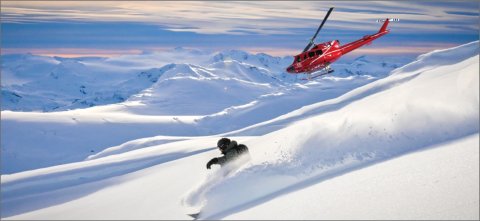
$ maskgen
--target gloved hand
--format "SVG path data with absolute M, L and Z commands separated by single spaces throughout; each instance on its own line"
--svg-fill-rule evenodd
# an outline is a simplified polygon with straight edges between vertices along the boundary
M 207 169 L 211 169 L 211 165 L 213 164 L 217 164 L 218 163 L 218 159 L 216 158 L 211 159 L 206 165 Z

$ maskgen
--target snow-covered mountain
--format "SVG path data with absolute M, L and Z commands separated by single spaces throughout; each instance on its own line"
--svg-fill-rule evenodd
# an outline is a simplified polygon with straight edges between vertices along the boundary
M 220 88 L 226 78 L 234 81 L 242 91 L 250 84 L 268 84 L 275 89 L 280 85 L 298 81 L 298 77 L 284 72 L 292 58 L 288 57 L 274 57 L 261 53 L 253 55 L 243 51 L 232 50 L 215 53 L 205 52 L 191 49 L 177 48 L 171 51 L 144 53 L 139 55 L 121 56 L 110 58 L 97 58 L 93 57 L 79 58 L 69 58 L 38 56 L 29 54 L 21 55 L 3 55 L 2 72 L 2 110 L 51 112 L 124 102 L 132 97 L 142 96 L 144 90 L 150 90 L 157 81 L 166 81 L 178 77 L 207 78 L 216 82 Z M 338 75 L 345 77 L 352 75 L 365 75 L 384 76 L 393 69 L 406 63 L 406 60 L 389 63 L 381 61 L 384 66 L 377 67 L 375 60 L 360 57 L 361 61 L 344 64 L 339 64 Z M 161 93 L 166 94 L 172 93 L 164 88 Z M 218 94 L 215 89 L 211 94 Z
M 177 136 L 208 135 L 223 133 L 253 125 L 279 116 L 309 104 L 335 97 L 363 84 L 385 77 L 392 68 L 387 66 L 383 75 L 351 75 L 339 76 L 333 75 L 312 82 L 300 81 L 295 76 L 283 73 L 283 69 L 289 63 L 288 58 L 271 57 L 265 54 L 252 55 L 241 51 L 233 50 L 215 53 L 202 52 L 188 49 L 178 48 L 162 53 L 145 53 L 140 55 L 111 58 L 47 58 L 31 55 L 19 57 L 27 67 L 29 60 L 43 58 L 55 64 L 48 74 L 24 84 L 6 84 L 2 89 L 2 108 L 23 111 L 19 112 L 4 111 L 2 125 L 10 129 L 2 131 L 2 135 L 7 138 L 1 140 L 3 149 L 2 159 L 10 163 L 2 165 L 3 174 L 78 161 L 106 148 L 131 140 L 160 134 Z M 184 55 L 186 60 L 197 58 L 197 64 L 189 63 L 167 63 L 172 59 L 178 59 Z M 30 113 L 23 113 L 31 110 L 43 110 L 52 114 Z M 151 69 L 153 61 L 161 67 Z M 107 140 L 99 131 L 110 134 Z M 89 130 L 91 124 L 96 124 L 96 130 Z M 119 66 L 126 66 L 122 72 L 118 72 Z M 48 123 L 35 123 L 42 118 Z M 4 66 L 8 68 L 12 62 L 5 62 Z M 32 64 L 42 66 L 37 61 Z M 131 125 L 138 129 L 132 131 Z M 24 137 L 15 136 L 24 133 Z M 8 78 L 1 82 L 8 82 Z
M 402 66 L 407 63 L 411 61 L 409 57 L 402 56 L 396 57 L 374 56 L 368 56 L 364 55 L 356 58 L 350 61 L 346 61 L 342 63 L 336 63 L 332 64 L 332 68 L 336 71 L 335 75 L 338 76 L 364 75 L 369 75 L 379 77 L 384 76 L 386 70 L 390 70 L 388 72 Z
M 46 113 L 2 111 L 2 218 L 15 219 L 190 219 L 186 214 L 200 212 L 201 219 L 479 219 L 479 46 L 477 41 L 453 48 L 431 52 L 382 76 L 348 75 L 335 75 L 302 84 L 286 81 L 254 59 L 235 51 L 232 56 L 213 54 L 214 60 L 206 60 L 212 66 L 192 63 L 152 67 L 125 80 L 149 82 L 150 86 L 120 103 L 67 111 Z M 225 174 L 225 168 L 216 167 L 206 171 L 205 163 L 220 154 L 215 147 L 217 139 L 227 136 L 249 146 L 252 160 L 235 171 Z M 359 58 L 356 64 L 368 64 L 368 58 Z M 234 66 L 226 74 L 223 66 Z M 251 72 L 249 66 L 258 68 Z

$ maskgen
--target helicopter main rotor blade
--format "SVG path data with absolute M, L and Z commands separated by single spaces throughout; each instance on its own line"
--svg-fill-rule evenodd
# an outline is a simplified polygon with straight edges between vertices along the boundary
M 314 42 L 314 40 L 319 32 L 322 28 L 324 24 L 328 18 L 331 12 L 333 11 L 334 7 L 331 7 L 327 13 L 321 24 L 318 28 L 316 32 L 308 44 L 303 51 L 304 52 L 310 49 L 310 48 Z

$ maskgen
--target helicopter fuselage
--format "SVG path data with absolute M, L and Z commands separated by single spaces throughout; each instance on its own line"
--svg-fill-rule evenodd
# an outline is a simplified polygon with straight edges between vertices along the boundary
M 370 44 L 374 40 L 390 32 L 386 29 L 388 25 L 389 21 L 387 18 L 385 22 L 377 33 L 371 35 L 367 35 L 360 39 L 341 46 L 339 41 L 335 40 L 315 45 L 310 49 L 295 56 L 292 64 L 286 68 L 286 72 L 294 74 L 300 74 L 304 73 L 309 74 L 316 71 L 327 68 L 329 65 L 337 60 L 342 56 L 364 45 Z

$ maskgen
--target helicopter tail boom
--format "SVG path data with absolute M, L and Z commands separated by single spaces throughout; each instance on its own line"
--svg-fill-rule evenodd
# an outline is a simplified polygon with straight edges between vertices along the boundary
M 368 45 L 369 44 L 374 40 L 390 32 L 386 29 L 389 23 L 389 19 L 386 19 L 384 23 L 377 33 L 371 35 L 367 35 L 360 39 L 353 42 L 351 42 L 340 47 L 340 50 L 342 51 L 342 55 L 350 52 L 364 45 Z

